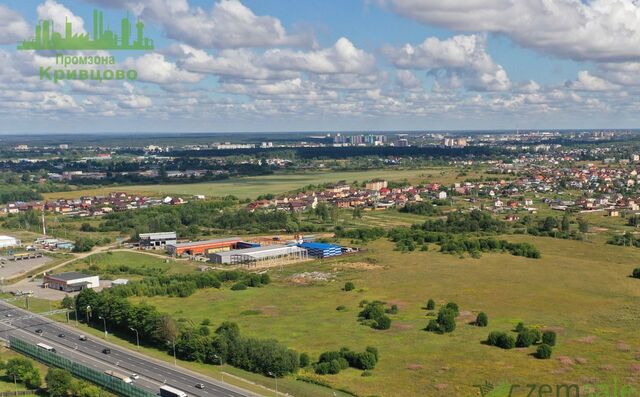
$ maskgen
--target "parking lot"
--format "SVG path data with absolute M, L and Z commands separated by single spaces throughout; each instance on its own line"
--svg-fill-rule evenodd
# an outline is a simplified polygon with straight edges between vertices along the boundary
M 44 265 L 52 261 L 52 258 L 45 256 L 38 258 L 20 260 L 16 261 L 10 260 L 10 257 L 0 256 L 0 279 L 7 279 L 29 272 L 29 271 Z
M 42 277 L 36 278 L 28 278 L 21 280 L 16 283 L 9 286 L 3 286 L 2 291 L 10 293 L 20 291 L 24 292 L 28 291 L 32 292 L 34 297 L 47 300 L 58 301 L 64 298 L 66 295 L 75 296 L 78 292 L 69 293 L 49 288 L 42 288 Z M 111 286 L 111 280 L 100 280 L 100 286 L 94 290 L 98 291 Z

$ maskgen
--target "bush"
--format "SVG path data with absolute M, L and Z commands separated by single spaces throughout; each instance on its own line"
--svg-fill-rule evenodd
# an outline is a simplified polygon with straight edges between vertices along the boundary
M 554 331 L 545 331 L 542 336 L 542 343 L 545 344 L 549 346 L 555 346 L 556 342 L 556 332 Z
M 632 277 L 639 279 L 640 279 L 640 266 L 639 268 L 635 268 L 632 273 Z
M 522 322 L 520 322 L 516 325 L 515 330 L 517 332 L 521 332 L 525 327 L 524 323 Z
M 518 347 L 528 347 L 536 342 L 536 337 L 534 333 L 529 329 L 528 328 L 524 328 L 520 333 L 519 331 L 515 345 Z
M 476 326 L 482 327 L 486 327 L 488 324 L 488 317 L 484 312 L 480 312 L 477 316 L 475 323 Z
M 454 331 L 456 327 L 455 318 L 457 316 L 457 312 L 447 306 L 446 306 L 440 310 L 438 314 L 437 321 L 439 327 L 442 332 L 447 333 Z
M 487 340 L 487 344 L 491 346 L 497 346 L 497 343 L 500 336 L 500 335 L 504 333 L 497 331 L 492 331 L 488 336 Z
M 301 353 L 299 357 L 299 364 L 300 368 L 304 368 L 308 366 L 310 363 L 310 358 L 308 354 L 309 353 Z
M 248 288 L 246 284 L 243 282 L 239 282 L 235 284 L 230 288 L 233 291 L 245 290 Z
M 429 299 L 427 302 L 426 307 L 427 310 L 434 310 L 435 308 L 435 303 L 433 299 Z
M 454 313 L 456 318 L 459 314 L 459 308 L 457 304 L 453 302 L 448 302 L 445 306 L 445 308 L 452 310 Z
M 392 320 L 388 317 L 389 316 L 383 315 L 376 319 L 376 324 L 372 327 L 379 330 L 386 330 L 390 328 Z
M 379 361 L 379 353 L 377 348 L 372 346 L 367 346 L 365 350 L 367 352 L 372 353 L 375 358 L 376 362 Z
M 346 311 L 347 309 L 345 305 L 340 305 L 336 307 L 336 310 L 339 311 Z
M 346 282 L 344 286 L 344 291 L 351 291 L 355 289 L 355 286 L 353 282 Z
M 314 368 L 315 373 L 321 375 L 325 375 L 329 373 L 329 362 L 323 362 L 316 364 Z
M 376 358 L 372 353 L 364 351 L 366 352 L 358 353 L 356 354 L 355 367 L 359 369 L 365 370 L 369 370 L 374 369 L 377 362 Z
M 497 346 L 504 349 L 511 349 L 515 347 L 515 340 L 512 336 L 505 333 L 501 333 L 498 337 L 496 342 L 496 346 Z
M 338 360 L 334 359 L 329 362 L 328 373 L 331 374 L 338 374 L 341 370 L 342 369 L 340 364 Z
M 391 314 L 397 314 L 398 312 L 398 306 L 395 304 L 394 303 L 391 307 L 391 308 L 385 310 L 386 313 Z
M 372 371 L 366 370 L 361 373 L 362 378 L 363 377 L 368 377 L 373 375 Z
M 552 354 L 552 347 L 546 344 L 542 344 L 537 348 L 536 353 L 536 357 L 540 359 L 548 359 L 550 358 Z
M 438 323 L 435 319 L 431 319 L 428 323 L 425 329 L 426 331 L 433 332 L 441 332 L 440 327 Z

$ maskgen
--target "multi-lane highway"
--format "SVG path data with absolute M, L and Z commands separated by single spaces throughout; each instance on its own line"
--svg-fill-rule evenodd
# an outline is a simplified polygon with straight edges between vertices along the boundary
M 138 374 L 139 378 L 134 383 L 157 394 L 161 385 L 166 384 L 184 391 L 190 396 L 205 397 L 236 397 L 257 396 L 259 395 L 236 387 L 195 373 L 180 367 L 151 358 L 91 336 L 87 336 L 87 341 L 80 341 L 80 333 L 76 329 L 16 307 L 6 302 L 0 301 L 0 337 L 4 339 L 13 336 L 34 343 L 44 343 L 55 348 L 58 354 L 92 368 L 100 371 L 113 370 L 127 375 Z M 204 384 L 204 389 L 197 389 L 196 384 Z M 109 354 L 102 353 L 105 348 L 111 349 Z M 42 333 L 35 332 L 42 329 Z

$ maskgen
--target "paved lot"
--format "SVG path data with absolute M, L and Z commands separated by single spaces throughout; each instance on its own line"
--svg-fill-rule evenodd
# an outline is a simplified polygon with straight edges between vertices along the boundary
M 2 267 L 0 267 L 0 278 L 6 279 L 22 274 L 26 273 L 31 270 L 37 268 L 46 264 L 54 260 L 49 257 L 45 256 L 38 258 L 15 261 L 9 260 L 9 257 L 0 256 L 0 263 Z
M 32 291 L 34 297 L 48 300 L 59 301 L 63 299 L 67 295 L 74 296 L 78 293 L 69 293 L 62 291 L 42 287 L 42 278 L 28 278 L 19 281 L 16 283 L 9 286 L 5 286 L 1 289 L 5 292 L 28 291 Z M 100 291 L 101 289 L 110 287 L 112 281 L 104 280 L 100 280 L 100 287 L 95 289 L 96 291 Z

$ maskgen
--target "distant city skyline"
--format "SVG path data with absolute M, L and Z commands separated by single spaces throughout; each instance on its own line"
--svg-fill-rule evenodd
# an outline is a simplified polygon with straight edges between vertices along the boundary
M 0 133 L 181 132 L 359 131 L 509 129 L 635 128 L 640 122 L 640 6 L 629 0 L 564 0 L 497 3 L 491 0 L 471 2 L 392 0 L 328 1 L 294 0 L 26 0 L 19 2 L 0 0 L 0 117 Z M 58 84 L 38 78 L 40 67 L 55 67 L 55 54 L 115 56 L 114 69 L 137 70 L 136 81 L 105 81 L 75 80 Z

